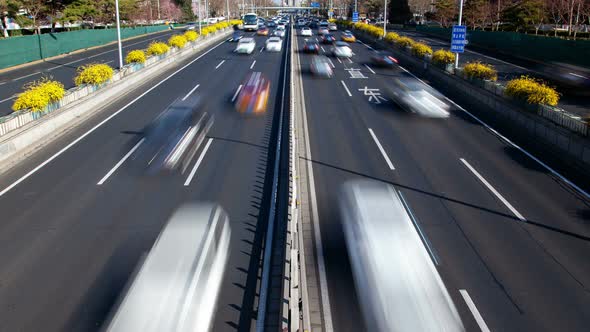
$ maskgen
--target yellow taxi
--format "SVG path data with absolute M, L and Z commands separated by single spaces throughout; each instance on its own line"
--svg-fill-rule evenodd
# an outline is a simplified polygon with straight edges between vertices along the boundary
M 349 42 L 356 42 L 356 39 L 354 35 L 349 31 L 344 31 L 346 32 L 343 32 L 341 37 L 342 41 Z

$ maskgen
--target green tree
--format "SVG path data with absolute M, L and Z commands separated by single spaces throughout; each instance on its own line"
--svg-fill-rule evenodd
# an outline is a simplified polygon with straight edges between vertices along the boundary
M 525 30 L 530 26 L 534 26 L 536 34 L 537 34 L 540 27 L 546 19 L 547 15 L 545 9 L 545 2 L 542 0 L 523 0 L 513 4 L 505 9 L 502 14 L 503 20 L 510 23 L 516 31 Z
M 93 21 L 98 15 L 98 9 L 95 1 L 91 0 L 76 0 L 67 6 L 66 6 L 63 12 L 63 19 L 68 22 Z
M 436 0 L 435 5 L 436 10 L 435 15 L 440 24 L 444 27 L 450 26 L 454 20 L 457 13 L 457 3 L 453 0 Z
M 408 0 L 392 0 L 388 2 L 388 21 L 394 24 L 404 24 L 408 22 L 413 17 L 408 4 Z

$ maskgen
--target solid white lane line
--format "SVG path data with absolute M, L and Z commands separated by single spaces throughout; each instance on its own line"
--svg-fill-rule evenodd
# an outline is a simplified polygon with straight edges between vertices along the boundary
M 352 65 L 353 61 L 349 58 L 348 59 L 348 60 Z
M 265 47 L 261 47 L 260 52 L 261 54 L 263 52 L 264 48 Z
M 185 101 L 198 87 L 199 89 L 200 84 L 197 84 L 194 88 L 189 91 L 182 99 L 182 101 Z
M 329 57 L 328 60 L 330 64 L 332 67 L 333 68 L 335 68 L 335 66 L 331 59 Z
M 380 151 L 386 162 L 391 170 L 395 170 L 395 169 L 392 163 L 381 144 L 371 128 L 368 129 L 374 141 L 378 147 Z
M 374 74 L 376 74 L 369 66 L 365 64 L 365 66 L 368 70 Z
M 483 126 L 488 130 L 508 144 L 513 147 L 520 151 L 527 156 L 536 162 L 555 176 L 570 186 L 576 191 L 581 194 L 587 199 L 590 199 L 590 194 L 581 188 L 552 168 L 537 158 L 527 151 L 522 148 L 518 145 L 514 143 L 506 137 L 501 134 L 485 122 L 474 115 L 459 105 L 449 98 L 445 96 L 444 98 L 450 103 L 468 115 Z M 401 66 L 399 67 L 413 77 L 426 85 L 431 86 L 421 80 L 416 76 Z
M 371 50 L 374 50 L 372 47 L 359 40 L 358 39 L 359 42 Z
M 324 52 L 326 52 L 324 48 L 322 47 L 324 46 L 321 46 L 321 50 Z
M 143 138 L 122 158 L 97 184 L 97 185 L 101 185 L 122 165 L 145 140 L 145 138 Z
M 349 96 L 350 97 L 352 97 L 352 95 L 350 91 L 346 85 L 344 81 L 341 80 L 341 82 L 344 88 Z
M 206 153 L 213 140 L 213 138 L 209 138 L 209 139 L 202 152 L 194 166 L 186 180 L 184 184 L 184 186 L 189 186 L 194 176 Z
M 39 71 L 37 72 L 36 72 L 23 76 L 13 79 L 10 81 L 12 82 L 20 80 L 26 78 L 39 74 L 41 74 L 41 72 Z
M 464 159 L 460 157 L 460 160 L 478 179 L 497 197 L 514 215 L 522 221 L 527 221 L 508 201 L 482 176 Z
M 1 103 L 8 101 L 9 101 L 16 98 L 17 96 L 18 95 L 14 95 L 12 96 L 2 100 L 0 100 L 0 104 Z
M 239 93 L 242 88 L 242 84 L 241 86 L 240 84 L 233 96 L 231 100 L 231 102 L 234 102 L 237 97 Z
M 204 56 L 218 47 L 226 43 L 225 41 L 222 41 L 188 63 L 157 83 L 153 86 L 118 110 L 83 134 L 63 148 L 33 169 L 24 175 L 0 192 L 0 197 L 2 196 L 19 184 L 35 173 L 75 145 L 96 130 L 143 97 L 156 88 L 180 72 L 185 69 Z
M 483 318 L 479 312 L 473 301 L 468 293 L 465 289 L 460 289 L 459 291 L 467 305 L 469 309 L 473 315 L 476 321 L 482 332 L 490 332 L 489 328 L 488 327 Z
M 299 87 L 301 96 L 301 101 L 305 148 L 307 172 L 309 178 L 310 196 L 312 215 L 314 243 L 316 250 L 318 274 L 319 274 L 320 292 L 322 306 L 321 310 L 324 318 L 326 332 L 334 332 L 333 327 L 326 270 L 323 249 L 321 230 L 316 193 L 315 183 L 313 169 L 309 132 L 307 118 L 307 112 L 305 104 L 305 97 L 303 85 L 303 80 L 301 77 L 301 71 L 300 54 L 297 53 L 300 79 L 300 83 Z
M 256 60 L 254 60 L 250 67 L 250 69 L 254 69 L 253 68 L 256 62 Z
M 340 58 L 337 58 L 338 62 L 342 64 L 342 62 Z
M 226 60 L 222 60 L 215 68 L 216 69 L 218 69 L 225 61 Z

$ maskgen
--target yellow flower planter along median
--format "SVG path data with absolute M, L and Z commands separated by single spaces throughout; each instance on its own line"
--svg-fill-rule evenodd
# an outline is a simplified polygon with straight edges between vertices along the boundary
M 170 47 L 166 44 L 161 42 L 152 42 L 148 47 L 147 51 L 147 55 L 162 55 L 168 52 Z
M 131 50 L 127 55 L 125 59 L 126 64 L 134 63 L 138 63 L 143 64 L 146 60 L 146 56 L 144 51 L 142 50 Z
M 445 65 L 453 63 L 455 60 L 455 54 L 447 50 L 441 49 L 436 51 L 433 54 L 432 61 L 437 64 L 441 65 Z
M 78 74 L 74 81 L 77 86 L 86 84 L 91 85 L 99 85 L 105 83 L 111 79 L 115 71 L 109 65 L 103 64 L 90 64 L 82 66 L 77 68 Z
M 184 37 L 190 42 L 195 41 L 198 37 L 198 33 L 194 31 L 189 31 L 191 30 L 184 32 Z
M 464 71 L 465 75 L 469 78 L 476 78 L 485 80 L 496 81 L 497 79 L 497 72 L 492 66 L 488 64 L 484 64 L 480 62 L 469 62 L 464 67 Z
M 415 56 L 422 57 L 422 58 L 426 55 L 432 55 L 433 53 L 431 47 L 425 44 L 421 43 L 414 43 L 412 47 L 412 52 Z
M 65 94 L 64 86 L 60 82 L 43 79 L 42 80 L 34 82 L 25 86 L 26 90 L 19 95 L 12 106 L 13 111 L 25 110 L 28 109 L 32 111 L 41 111 L 51 103 L 59 101 Z
M 187 42 L 187 38 L 182 35 L 175 35 L 171 37 L 170 37 L 168 41 L 168 45 L 172 47 L 175 47 L 180 49 L 184 47 L 185 46 Z
M 506 86 L 505 93 L 506 95 L 524 100 L 530 104 L 542 104 L 552 106 L 556 106 L 559 101 L 559 94 L 556 90 L 533 78 L 526 76 L 521 76 L 520 78 L 509 81 Z

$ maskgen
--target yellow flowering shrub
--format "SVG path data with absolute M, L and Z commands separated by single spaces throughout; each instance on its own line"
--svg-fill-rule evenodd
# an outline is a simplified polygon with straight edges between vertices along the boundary
M 38 81 L 32 82 L 24 86 L 25 91 L 19 95 L 11 107 L 15 111 L 24 110 L 28 109 L 32 111 L 40 111 L 42 110 L 51 103 L 59 101 L 65 94 L 65 90 L 63 84 L 57 81 L 53 81 L 44 78 Z
M 433 62 L 437 64 L 444 65 L 452 63 L 455 61 L 455 54 L 447 50 L 441 49 L 436 51 L 433 54 L 433 59 L 432 57 Z
M 166 44 L 162 42 L 152 42 L 148 47 L 147 51 L 147 55 L 161 55 L 167 53 L 169 50 L 169 46 Z
M 79 86 L 84 84 L 95 85 L 103 84 L 111 79 L 114 73 L 113 68 L 106 64 L 89 64 L 78 67 L 77 71 L 78 73 L 74 80 L 75 84 Z
M 433 52 L 430 46 L 426 45 L 427 44 L 417 42 L 413 44 L 412 49 L 412 54 L 418 57 L 423 57 L 428 54 L 428 55 L 432 55 L 434 53 Z
M 197 32 L 189 30 L 184 33 L 184 37 L 188 40 L 187 41 L 191 42 L 197 39 L 199 35 L 198 34 Z
M 206 36 L 211 33 L 215 31 L 210 27 L 203 27 L 201 30 L 201 35 Z
M 243 24 L 242 20 L 230 20 L 229 22 L 231 26 L 235 25 L 239 25 Z
M 412 39 L 408 37 L 400 37 L 395 41 L 396 45 L 403 48 L 404 47 L 410 46 L 411 48 L 415 43 L 416 42 Z
M 508 82 L 504 93 L 509 96 L 525 100 L 530 104 L 543 104 L 552 106 L 556 106 L 558 104 L 560 96 L 556 90 L 548 86 L 542 82 L 527 76 L 521 76 L 520 78 L 514 79 Z
M 338 20 L 334 19 L 329 19 L 328 22 L 330 23 L 334 23 Z
M 187 42 L 187 38 L 182 35 L 175 35 L 171 37 L 170 37 L 168 41 L 168 45 L 172 47 L 175 47 L 180 49 L 184 47 Z
M 146 60 L 146 56 L 144 51 L 142 50 L 131 50 L 127 55 L 125 59 L 126 64 L 135 63 L 139 63 L 143 64 Z
M 399 34 L 398 34 L 394 32 L 388 32 L 384 38 L 385 41 L 393 44 L 394 42 L 395 44 L 396 40 L 400 38 Z
M 474 62 L 467 63 L 464 67 L 464 72 L 467 77 L 472 78 L 476 78 L 494 81 L 498 80 L 497 79 L 497 71 L 493 67 L 493 66 L 488 64 L 484 64 L 478 61 Z

